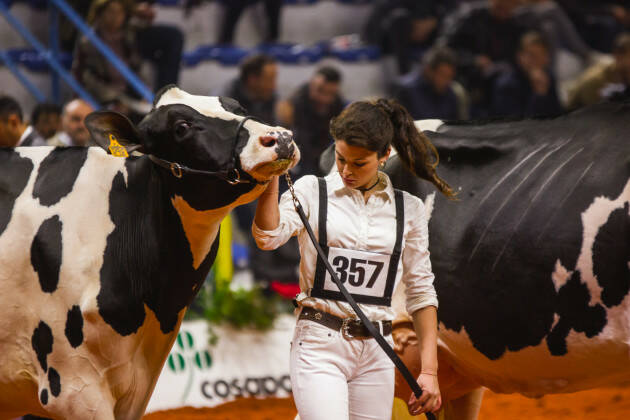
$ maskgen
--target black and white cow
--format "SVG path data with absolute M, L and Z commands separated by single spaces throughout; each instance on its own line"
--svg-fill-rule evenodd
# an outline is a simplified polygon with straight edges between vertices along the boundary
M 264 190 L 266 181 L 295 165 L 300 157 L 290 132 L 249 119 L 241 125 L 244 110 L 230 98 L 194 96 L 171 86 L 158 93 L 153 109 L 136 128 L 120 114 L 98 112 L 89 116 L 88 127 L 98 144 L 108 144 L 110 137 L 128 148 L 137 147 L 146 155 L 126 158 L 113 157 L 100 148 L 32 148 L 0 149 L 0 418 L 12 418 L 28 412 L 55 418 L 113 420 L 141 418 L 186 309 L 203 282 L 216 256 L 220 222 L 233 207 L 253 200 Z M 217 176 L 168 169 L 154 162 L 170 161 L 197 170 L 215 172 L 240 169 L 241 178 L 251 182 L 232 184 Z
M 568 393 L 630 380 L 630 104 L 608 103 L 575 112 L 555 119 L 484 123 L 443 123 L 434 119 L 415 123 L 436 145 L 440 155 L 439 174 L 459 192 L 459 202 L 446 199 L 429 184 L 408 174 L 395 156 L 385 167 L 395 185 L 423 198 L 429 216 L 430 250 L 439 302 L 440 386 L 447 401 L 469 394 L 474 397 L 452 416 L 457 420 L 476 418 L 475 405 L 482 394 L 474 390 L 482 385 L 500 393 L 519 393 L 533 397 L 554 393 Z

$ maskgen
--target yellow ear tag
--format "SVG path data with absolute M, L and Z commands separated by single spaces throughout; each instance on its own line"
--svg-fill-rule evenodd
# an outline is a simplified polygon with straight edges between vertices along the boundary
M 126 149 L 121 145 L 117 142 L 117 140 L 113 134 L 110 134 L 109 137 L 110 142 L 109 146 L 109 150 L 112 156 L 119 157 L 129 157 L 129 155 Z

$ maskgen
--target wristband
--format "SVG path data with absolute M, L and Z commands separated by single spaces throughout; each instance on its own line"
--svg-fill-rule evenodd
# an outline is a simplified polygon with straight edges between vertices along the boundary
M 438 374 L 436 373 L 429 372 L 425 371 L 421 371 L 420 375 L 421 374 L 422 374 L 434 376 L 438 376 Z

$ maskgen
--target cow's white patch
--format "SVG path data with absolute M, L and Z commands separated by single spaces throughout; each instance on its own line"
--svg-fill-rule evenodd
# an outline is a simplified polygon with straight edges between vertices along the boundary
M 589 304 L 592 306 L 601 302 L 601 295 L 602 289 L 599 285 L 593 271 L 593 259 L 592 250 L 595 239 L 599 230 L 607 221 L 612 212 L 623 207 L 626 202 L 630 201 L 630 179 L 619 196 L 613 199 L 601 196 L 595 198 L 592 204 L 582 213 L 583 237 L 582 245 L 580 255 L 577 260 L 576 269 L 580 271 L 582 282 L 586 284 L 589 290 L 591 297 Z
M 420 131 L 429 131 L 438 132 L 439 128 L 444 125 L 444 121 L 439 119 L 426 119 L 424 120 L 420 120 L 414 121 L 416 128 Z
M 572 271 L 568 271 L 562 264 L 559 258 L 556 262 L 555 269 L 552 274 L 552 278 L 556 292 L 557 294 L 560 289 L 564 286 L 573 273 Z
M 242 196 L 235 202 L 221 208 L 204 211 L 195 210 L 180 196 L 175 196 L 172 200 L 172 205 L 176 210 L 180 217 L 185 234 L 188 240 L 193 259 L 193 268 L 197 270 L 207 256 L 216 238 L 219 228 L 221 222 L 230 211 L 237 206 L 243 204 L 253 201 L 266 187 L 258 184 L 253 190 Z

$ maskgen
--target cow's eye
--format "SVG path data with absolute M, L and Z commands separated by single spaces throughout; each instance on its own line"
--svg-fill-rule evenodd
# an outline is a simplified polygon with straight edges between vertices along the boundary
M 189 123 L 185 121 L 180 121 L 176 123 L 175 128 L 175 133 L 178 137 L 182 137 L 187 133 L 190 128 L 191 127 Z

